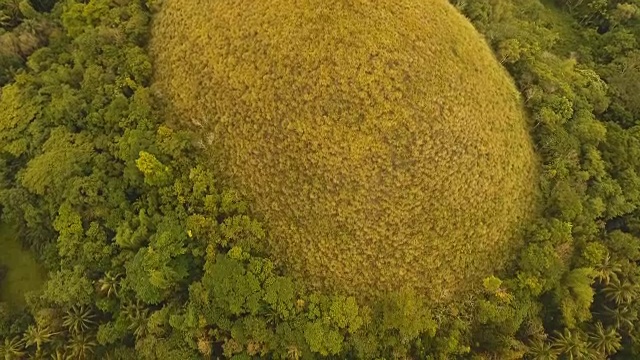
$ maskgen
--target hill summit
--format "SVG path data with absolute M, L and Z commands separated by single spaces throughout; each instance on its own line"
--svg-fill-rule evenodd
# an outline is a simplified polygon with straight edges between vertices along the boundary
M 207 135 L 212 162 L 223 177 L 250 199 L 254 213 L 263 217 L 268 227 L 271 254 L 291 272 L 318 288 L 371 296 L 407 285 L 434 299 L 446 299 L 454 293 L 472 288 L 507 260 L 519 243 L 517 230 L 532 208 L 536 168 L 535 158 L 519 96 L 511 80 L 474 27 L 445 0 L 219 0 L 213 1 L 167 0 L 154 21 L 151 51 L 155 58 L 156 86 L 169 102 L 174 118 L 201 126 Z

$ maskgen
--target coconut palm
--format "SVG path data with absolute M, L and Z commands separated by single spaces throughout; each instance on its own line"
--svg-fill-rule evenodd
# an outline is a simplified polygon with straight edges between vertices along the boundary
M 265 316 L 267 323 L 276 326 L 278 325 L 280 317 L 277 310 L 270 307 L 265 311 Z
M 24 340 L 20 336 L 16 336 L 12 338 L 5 338 L 3 343 L 0 344 L 0 357 L 10 360 L 13 359 L 20 359 L 24 357 L 26 353 L 24 350 Z
M 122 312 L 126 317 L 130 323 L 128 328 L 133 331 L 134 335 L 138 338 L 145 336 L 148 330 L 148 320 L 150 315 L 150 311 L 145 305 L 138 301 L 135 303 L 130 303 L 125 305 Z
M 50 330 L 48 326 L 32 325 L 28 327 L 23 337 L 27 347 L 36 345 L 36 355 L 40 355 L 42 352 L 42 345 L 49 342 L 55 333 Z
M 0 27 L 7 27 L 9 26 L 11 21 L 11 17 L 4 12 L 5 11 L 0 10 Z
M 88 358 L 94 352 L 94 348 L 98 345 L 92 337 L 85 333 L 80 333 L 73 336 L 67 344 L 66 348 L 70 354 L 70 358 L 75 359 L 82 360 Z
M 595 279 L 596 279 L 601 283 L 605 285 L 609 284 L 611 280 L 617 280 L 618 278 L 617 274 L 622 272 L 622 268 L 619 264 L 612 261 L 609 254 L 607 255 L 601 264 L 597 265 L 594 270 L 596 271 Z
M 57 348 L 59 349 L 55 349 L 55 351 L 50 354 L 50 359 L 53 360 L 66 360 L 69 358 L 64 350 L 65 349 Z
M 84 306 L 74 306 L 69 309 L 63 317 L 63 325 L 69 329 L 72 334 L 78 334 L 87 330 L 92 326 L 96 324 L 95 319 L 95 315 L 91 309 Z
M 21 16 L 20 5 L 20 0 L 0 0 L 0 12 L 2 12 L 3 17 L 6 24 L 3 26 L 14 26 L 18 24 Z
M 613 278 L 610 282 L 602 291 L 604 294 L 606 299 L 614 302 L 618 305 L 625 304 L 629 304 L 638 294 L 638 286 L 625 279 L 626 280 L 621 281 L 617 278 Z
M 599 352 L 605 355 L 609 355 L 613 354 L 618 351 L 621 347 L 621 336 L 617 333 L 615 329 L 611 327 L 605 328 L 599 321 L 595 326 L 593 331 L 589 333 L 589 342 L 590 346 Z
M 589 348 L 584 335 L 581 331 L 577 330 L 570 331 L 566 327 L 562 333 L 556 331 L 556 335 L 553 341 L 553 348 L 559 353 L 569 360 L 588 360 L 597 359 L 597 354 L 594 350 Z
M 556 360 L 558 356 L 558 351 L 548 342 L 541 338 L 536 338 L 535 340 L 531 341 L 527 347 L 527 359 L 534 360 Z
M 628 307 L 627 306 L 615 307 L 611 308 L 605 305 L 603 306 L 604 310 L 601 313 L 616 329 L 627 330 L 633 329 L 634 326 L 633 323 L 637 318 L 637 313 Z
M 119 278 L 123 275 L 119 274 L 114 274 L 110 272 L 107 272 L 104 277 L 97 281 L 98 291 L 102 294 L 108 296 L 106 297 L 116 296 L 118 295 L 119 283 Z

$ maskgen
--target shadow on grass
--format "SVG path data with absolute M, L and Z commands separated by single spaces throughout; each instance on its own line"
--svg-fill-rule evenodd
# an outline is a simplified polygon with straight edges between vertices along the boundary
M 10 226 L 6 224 L 0 224 L 0 301 L 9 303 L 10 308 L 19 309 L 25 307 L 25 294 L 29 292 L 39 290 L 42 286 L 46 278 L 46 271 L 37 263 L 35 258 L 30 251 L 23 249 L 19 240 Z

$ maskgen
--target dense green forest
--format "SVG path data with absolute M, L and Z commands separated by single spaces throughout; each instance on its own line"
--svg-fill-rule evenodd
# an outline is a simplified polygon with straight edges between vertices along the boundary
M 374 299 L 364 299 L 341 292 L 317 290 L 289 272 L 270 254 L 268 224 L 252 212 L 252 203 L 218 176 L 216 167 L 205 154 L 208 138 L 167 113 L 168 103 L 154 83 L 154 63 L 148 51 L 152 18 L 164 4 L 150 0 L 62 0 L 58 1 L 0 0 L 0 202 L 3 225 L 0 229 L 0 281 L 8 281 L 11 272 L 30 271 L 18 261 L 2 260 L 16 238 L 48 273 L 41 289 L 25 293 L 22 302 L 0 293 L 0 351 L 6 359 L 168 359 L 235 358 L 311 359 L 319 358 L 412 359 L 640 359 L 640 95 L 640 2 L 611 0 L 468 0 L 451 1 L 484 37 L 521 92 L 540 169 L 539 178 L 532 180 L 540 194 L 540 208 L 524 230 L 524 240 L 507 266 L 479 282 L 476 290 L 447 301 L 434 301 L 412 288 L 384 292 Z

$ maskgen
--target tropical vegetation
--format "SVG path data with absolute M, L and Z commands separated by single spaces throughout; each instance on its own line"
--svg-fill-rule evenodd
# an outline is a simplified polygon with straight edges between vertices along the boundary
M 482 216 L 501 227 L 518 217 L 519 231 L 499 239 L 493 265 L 481 265 L 483 273 L 466 277 L 464 268 L 442 271 L 443 278 L 458 271 L 466 289 L 439 299 L 432 290 L 396 275 L 397 287 L 382 285 L 383 292 L 364 289 L 366 282 L 317 287 L 318 276 L 305 276 L 296 260 L 285 260 L 277 246 L 302 240 L 282 239 L 281 225 L 295 212 L 281 208 L 282 219 L 265 210 L 268 186 L 276 187 L 286 174 L 274 174 L 270 185 L 251 180 L 252 165 L 258 177 L 267 165 L 282 170 L 276 162 L 232 164 L 235 137 L 208 136 L 222 130 L 192 127 L 193 113 L 229 112 L 227 117 L 206 119 L 208 125 L 236 120 L 237 132 L 267 131 L 260 104 L 275 104 L 285 119 L 311 119 L 315 90 L 298 89 L 275 102 L 262 87 L 251 97 L 232 99 L 234 86 L 277 83 L 283 79 L 255 79 L 258 70 L 233 73 L 233 64 L 252 64 L 239 56 L 218 64 L 235 82 L 203 86 L 195 110 L 184 107 L 194 96 L 191 89 L 211 78 L 194 76 L 204 69 L 182 67 L 168 87 L 164 66 L 197 63 L 200 52 L 174 54 L 163 62 L 155 35 L 175 3 L 140 0 L 61 0 L 55 3 L 24 0 L 0 0 L 0 200 L 3 222 L 15 229 L 15 236 L 47 272 L 45 284 L 24 294 L 24 302 L 0 303 L 0 356 L 9 359 L 140 359 L 263 358 L 286 359 L 343 358 L 382 359 L 630 359 L 640 358 L 640 90 L 639 4 L 634 0 L 456 0 L 449 6 L 435 1 L 395 2 L 385 18 L 375 2 L 350 0 L 326 2 L 338 7 L 322 16 L 351 24 L 357 12 L 364 20 L 377 13 L 369 39 L 361 26 L 351 39 L 347 27 L 336 27 L 345 42 L 357 39 L 377 40 L 394 31 L 429 30 L 430 46 L 445 52 L 435 36 L 464 36 L 476 52 L 436 58 L 451 68 L 485 64 L 489 69 L 460 73 L 483 94 L 465 93 L 462 86 L 457 98 L 447 100 L 445 109 L 474 112 L 489 125 L 497 121 L 481 111 L 488 103 L 506 107 L 492 112 L 527 130 L 531 140 L 494 135 L 506 143 L 496 155 L 539 162 L 532 179 L 513 180 L 523 172 L 491 169 L 501 181 L 473 185 L 470 190 L 490 186 L 496 197 L 505 196 L 514 183 L 529 186 L 518 194 L 537 194 L 531 207 L 502 203 L 528 216 L 500 218 L 503 207 Z M 232 36 L 253 57 L 259 20 L 288 18 L 287 26 L 296 27 L 316 20 L 295 17 L 265 2 L 216 2 L 221 7 L 234 3 L 237 11 L 214 13 L 204 1 L 182 11 L 182 30 L 218 13 L 221 19 L 194 34 L 202 44 Z M 467 255 L 452 246 L 442 259 L 477 255 L 489 238 L 478 235 L 451 239 L 469 251 Z M 370 84 L 386 101 L 371 96 L 373 114 L 388 101 L 389 111 L 410 111 L 391 98 L 396 93 L 377 87 L 375 75 Z M 330 193 L 287 191 L 284 203 L 313 209 L 314 201 L 303 196 L 316 193 L 319 207 Z M 409 263 L 417 274 L 425 263 L 443 260 L 426 251 L 418 258 L 387 260 L 403 269 Z M 341 229 L 340 206 L 314 226 L 301 221 L 300 228 Z M 406 78 L 423 77 L 435 68 L 421 57 Z M 409 240 L 392 233 L 389 251 L 379 257 L 404 254 L 398 241 Z M 215 32 L 239 17 L 248 20 L 230 34 Z M 329 126 L 326 130 L 336 142 L 352 139 L 357 146 L 359 133 L 350 138 Z M 440 186 L 460 184 L 478 168 L 467 174 L 454 173 Z M 341 51 L 306 55 L 309 62 L 322 56 L 350 59 Z M 418 57 L 419 37 L 411 48 L 405 42 L 392 45 Z M 490 132 L 484 123 L 468 121 L 468 132 Z M 216 96 L 244 106 L 214 108 Z M 386 85 L 419 88 L 421 83 L 401 79 Z M 508 100 L 490 95 L 511 92 L 514 83 L 519 95 Z M 257 155 L 257 161 L 279 154 L 264 141 L 258 144 L 275 152 Z M 264 22 L 263 29 L 279 32 L 285 24 Z M 421 123 L 405 128 L 407 137 L 427 125 Z M 464 125 L 447 116 L 452 134 Z M 438 270 L 424 276 L 437 289 Z M 363 47 L 354 44 L 354 60 L 361 61 Z M 270 44 L 275 47 L 301 46 L 291 41 Z M 349 150 L 367 160 L 367 148 Z M 265 61 L 288 61 L 284 51 L 281 58 L 257 57 Z M 312 27 L 305 46 L 311 46 L 317 27 Z M 432 4 L 439 11 L 415 16 Z M 484 99 L 477 108 L 467 103 L 470 99 Z M 400 174 L 411 164 L 396 164 Z M 524 155 L 528 140 L 534 154 Z M 450 212 L 450 224 L 457 223 L 456 213 Z M 470 230 L 451 225 L 453 233 Z M 314 7 L 316 0 L 295 3 Z M 399 125 L 412 117 L 396 116 Z M 272 2 L 291 10 L 287 1 Z M 303 14 L 307 8 L 301 6 L 291 13 Z M 394 19 L 393 12 L 413 14 Z M 396 30 L 404 20 L 413 25 Z M 362 101 L 339 92 L 348 101 Z M 427 27 L 419 20 L 433 19 Z

